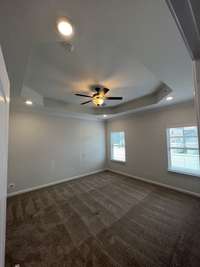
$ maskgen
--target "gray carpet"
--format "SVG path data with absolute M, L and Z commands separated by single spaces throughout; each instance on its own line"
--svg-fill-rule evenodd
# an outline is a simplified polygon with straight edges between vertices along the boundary
M 174 191 L 165 189 L 109 172 L 104 172 L 99 174 L 93 175 L 54 186 L 13 197 L 8 199 L 7 218 L 6 266 L 12 266 L 17 265 L 30 267 L 107 267 L 160 267 L 165 266 L 200 267 L 200 200 Z

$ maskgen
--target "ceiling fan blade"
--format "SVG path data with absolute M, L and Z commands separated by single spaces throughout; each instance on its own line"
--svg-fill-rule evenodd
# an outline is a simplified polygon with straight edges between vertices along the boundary
M 80 104 L 83 105 L 84 105 L 93 101 L 90 100 L 82 103 Z
M 109 100 L 122 100 L 124 98 L 122 97 L 107 97 L 104 99 Z
M 80 94 L 78 94 L 78 93 L 74 95 L 84 97 L 92 98 L 92 97 L 88 95 Z
M 102 91 L 103 89 L 104 95 L 107 93 L 109 93 L 107 92 L 111 90 L 107 88 L 103 88 Z

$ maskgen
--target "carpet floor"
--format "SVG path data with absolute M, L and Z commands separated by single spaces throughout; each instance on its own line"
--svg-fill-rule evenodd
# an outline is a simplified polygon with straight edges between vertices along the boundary
M 6 266 L 12 267 L 18 264 L 22 267 L 140 267 L 200 267 L 200 199 L 152 185 L 110 172 L 100 173 L 57 185 L 9 198 L 7 212 Z

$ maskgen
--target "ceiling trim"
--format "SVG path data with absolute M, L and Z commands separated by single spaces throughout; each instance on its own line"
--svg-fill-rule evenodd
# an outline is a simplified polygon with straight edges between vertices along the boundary
M 102 115 L 106 114 L 108 118 L 115 116 L 121 115 L 140 110 L 144 110 L 146 108 L 154 106 L 160 103 L 166 96 L 172 92 L 172 91 L 167 85 L 163 83 L 156 90 L 151 93 L 136 99 L 127 102 L 117 106 L 94 108 L 88 107 L 84 107 L 80 105 L 69 104 L 63 101 L 50 99 L 48 98 L 43 98 L 43 104 L 39 103 L 40 104 L 34 103 L 32 107 L 27 107 L 24 102 L 20 97 L 15 99 L 11 103 L 11 107 L 16 110 L 16 109 L 25 111 L 44 112 L 50 114 L 57 114 L 57 115 L 83 118 L 92 119 L 105 119 Z M 34 92 L 30 91 L 32 94 Z

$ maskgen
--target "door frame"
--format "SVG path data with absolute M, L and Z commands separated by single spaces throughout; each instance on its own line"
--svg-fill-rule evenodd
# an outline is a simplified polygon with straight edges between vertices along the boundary
M 0 105 L 0 267 L 3 267 L 5 262 L 5 247 L 6 227 L 6 211 L 7 189 L 7 171 L 8 149 L 8 131 L 9 109 L 10 86 L 10 84 L 2 51 L 0 45 L 0 90 L 1 94 Z

